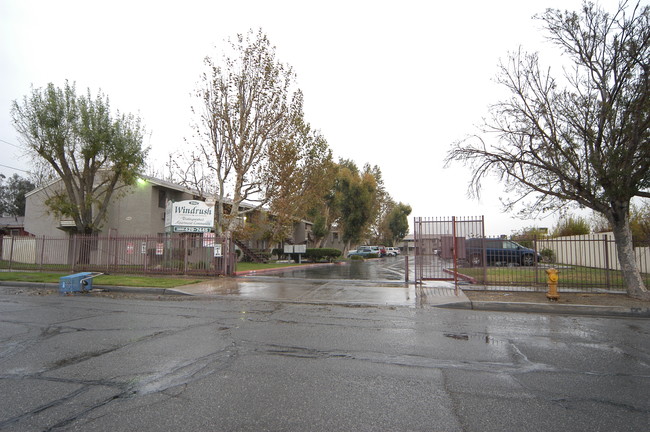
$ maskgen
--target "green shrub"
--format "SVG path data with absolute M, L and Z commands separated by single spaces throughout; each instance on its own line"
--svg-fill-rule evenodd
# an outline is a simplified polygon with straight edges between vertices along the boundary
M 339 250 L 334 248 L 308 248 L 302 256 L 301 260 L 309 260 L 314 262 L 323 261 L 331 262 L 340 257 L 343 253 Z M 299 254 L 294 253 L 290 254 L 285 254 L 283 249 L 276 248 L 272 250 L 272 255 L 276 256 L 280 259 L 285 259 L 288 257 L 295 262 L 299 262 Z
M 551 249 L 546 248 L 539 251 L 542 256 L 543 261 L 549 263 L 554 263 L 555 261 L 555 252 Z
M 316 249 L 312 248 L 306 250 L 305 258 L 314 261 L 318 261 L 325 260 L 331 262 L 340 257 L 341 257 L 342 253 L 340 250 L 333 248 L 318 248 Z
M 562 218 L 558 221 L 552 232 L 552 237 L 557 237 L 581 235 L 585 235 L 590 233 L 590 229 L 589 222 L 584 217 L 568 215 Z
M 364 257 L 360 255 L 352 255 L 350 258 L 350 260 L 364 260 Z
M 263 259 L 268 261 L 271 257 L 271 253 L 267 252 L 266 250 L 256 249 L 252 249 L 253 252 Z M 241 262 L 253 262 L 252 258 L 251 258 L 245 254 L 244 255 L 241 259 Z

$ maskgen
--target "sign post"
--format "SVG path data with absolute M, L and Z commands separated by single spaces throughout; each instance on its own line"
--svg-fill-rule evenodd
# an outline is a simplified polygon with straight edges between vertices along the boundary
M 306 245 L 289 245 L 285 244 L 284 247 L 284 253 L 287 254 L 298 254 L 299 260 L 299 264 L 301 264 L 301 260 L 302 254 L 306 254 Z

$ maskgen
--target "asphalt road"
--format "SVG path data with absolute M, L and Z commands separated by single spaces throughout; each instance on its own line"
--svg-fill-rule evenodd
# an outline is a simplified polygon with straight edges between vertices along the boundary
M 338 431 L 524 431 L 646 431 L 650 417 L 650 320 L 580 317 L 406 307 L 353 307 L 229 299 L 209 300 L 192 298 L 172 301 L 82 296 L 63 297 L 7 294 L 0 287 L 0 431 L 72 430 L 77 431 Z

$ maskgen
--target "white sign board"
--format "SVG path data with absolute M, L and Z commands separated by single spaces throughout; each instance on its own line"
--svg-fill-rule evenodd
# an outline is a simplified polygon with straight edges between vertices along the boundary
M 287 254 L 293 253 L 302 254 L 306 253 L 306 245 L 286 245 L 285 243 L 284 248 L 284 253 Z
M 168 201 L 165 214 L 165 227 L 176 227 L 213 228 L 214 224 L 214 206 L 208 206 L 205 202 L 196 200 L 188 200 L 184 201 L 174 202 Z
M 215 244 L 214 245 L 214 257 L 221 257 L 222 255 L 222 245 L 217 243 Z

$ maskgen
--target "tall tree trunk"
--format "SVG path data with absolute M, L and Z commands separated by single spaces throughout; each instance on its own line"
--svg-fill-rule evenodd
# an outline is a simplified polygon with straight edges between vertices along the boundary
M 632 234 L 629 225 L 629 207 L 621 203 L 612 204 L 612 213 L 609 218 L 611 223 L 615 240 L 618 258 L 628 295 L 635 298 L 650 301 L 650 295 L 642 279 L 637 265 L 633 247 L 633 243 Z
M 343 255 L 344 257 L 347 256 L 348 251 L 350 250 L 351 242 L 350 240 L 349 240 L 344 243 L 344 248 Z

